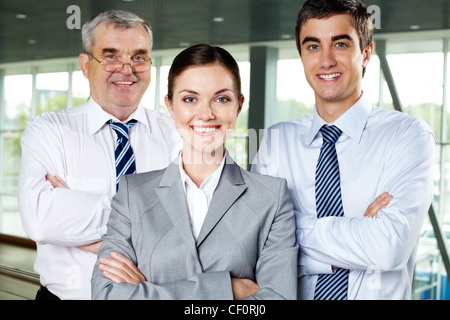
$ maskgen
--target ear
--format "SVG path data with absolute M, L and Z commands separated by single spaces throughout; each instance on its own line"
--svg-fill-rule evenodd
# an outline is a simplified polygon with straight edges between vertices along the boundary
M 83 53 L 79 55 L 79 62 L 81 70 L 85 78 L 88 78 L 88 74 L 89 58 L 88 54 L 84 53 Z
M 373 41 L 364 49 L 362 55 L 363 53 L 363 68 L 365 68 L 368 64 L 373 53 L 374 47 Z
M 168 97 L 166 94 L 165 99 L 165 103 L 170 115 L 173 120 L 175 120 L 174 118 L 174 114 L 172 102 Z
M 237 115 L 239 115 L 242 110 L 245 99 L 243 95 L 240 100 L 239 106 L 237 111 Z

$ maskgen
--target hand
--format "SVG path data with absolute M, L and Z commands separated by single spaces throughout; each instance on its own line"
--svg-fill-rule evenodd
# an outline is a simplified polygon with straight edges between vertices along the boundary
M 123 282 L 135 285 L 140 281 L 146 281 L 145 277 L 135 265 L 133 262 L 121 254 L 114 252 L 111 253 L 111 258 L 100 258 L 100 262 L 99 269 L 103 270 L 103 275 L 109 279 L 117 283 Z
M 78 246 L 77 248 L 82 250 L 96 254 L 97 254 L 102 243 L 102 241 L 99 241 L 94 243 L 82 246 Z
M 384 192 L 373 201 L 368 207 L 364 215 L 364 216 L 369 217 L 374 217 L 378 215 L 379 210 L 380 210 L 386 207 L 392 199 L 394 197 L 385 192 Z
M 46 178 L 46 181 L 50 182 L 53 187 L 56 188 L 62 188 L 69 189 L 67 185 L 64 180 L 63 180 L 58 176 L 54 176 L 50 174 L 47 174 L 45 178 Z
M 259 288 L 258 284 L 251 280 L 247 279 L 232 278 L 231 281 L 233 293 L 233 296 L 235 300 L 241 300 L 250 296 L 254 296 L 255 295 Z

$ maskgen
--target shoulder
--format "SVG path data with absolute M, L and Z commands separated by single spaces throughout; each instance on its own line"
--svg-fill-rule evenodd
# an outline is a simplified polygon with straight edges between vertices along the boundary
M 274 216 L 272 215 L 277 215 L 281 212 L 287 213 L 288 212 L 294 216 L 292 198 L 287 186 L 286 179 L 247 171 L 241 168 L 243 178 L 247 187 L 243 195 L 243 199 L 247 204 L 255 212 L 257 216 L 263 217 L 263 220 L 272 221 Z M 272 216 L 272 218 L 269 218 L 268 214 Z
M 144 108 L 145 112 L 150 128 L 153 133 L 157 132 L 159 134 L 163 137 L 165 141 L 175 144 L 180 143 L 181 139 L 176 129 L 173 119 L 168 115 L 164 113 Z
M 58 136 L 63 127 L 71 128 L 77 126 L 80 124 L 85 122 L 87 118 L 86 115 L 87 103 L 68 109 L 46 112 L 38 115 L 28 122 L 24 131 L 22 137 L 26 138 L 30 135 L 35 139 L 40 138 L 38 137 L 45 138 L 54 135 Z
M 374 106 L 372 114 L 367 125 L 377 127 L 381 130 L 386 130 L 394 134 L 399 137 L 410 136 L 428 135 L 434 138 L 434 135 L 432 130 L 426 121 L 415 116 L 410 115 L 405 113 L 393 110 L 388 110 Z
M 258 173 L 254 172 L 250 172 L 240 168 L 243 178 L 249 189 L 254 191 L 261 195 L 261 199 L 265 195 L 272 195 L 278 197 L 282 193 L 283 193 L 286 186 L 286 179 Z
M 71 121 L 78 117 L 82 117 L 86 114 L 87 108 L 87 103 L 68 109 L 58 110 L 46 112 L 38 115 L 28 122 L 29 126 L 46 124 L 47 125 L 53 125 L 64 122 Z
M 299 118 L 293 119 L 280 122 L 273 125 L 268 128 L 268 131 L 272 131 L 277 130 L 281 132 L 289 132 L 292 130 L 298 130 L 302 128 L 309 128 L 311 124 L 313 117 L 313 115 L 306 115 Z
M 164 169 L 134 174 L 124 176 L 119 179 L 121 179 L 120 183 L 122 183 L 122 180 L 126 180 L 127 187 L 129 192 L 133 192 L 137 190 L 143 190 L 143 186 L 145 185 L 145 190 L 147 191 L 155 188 L 159 186 L 161 180 L 167 168 Z
M 146 116 L 149 120 L 149 121 L 153 121 L 160 125 L 168 125 L 173 127 L 174 123 L 172 119 L 169 115 L 162 112 L 153 110 L 146 108 L 144 108 Z
M 311 127 L 313 119 L 313 115 L 307 115 L 302 117 L 286 121 L 279 122 L 271 126 L 265 131 L 264 136 L 264 143 L 261 145 L 267 144 L 268 147 L 276 143 L 278 148 L 288 147 L 291 142 L 295 141 L 295 138 L 303 135 L 309 131 Z

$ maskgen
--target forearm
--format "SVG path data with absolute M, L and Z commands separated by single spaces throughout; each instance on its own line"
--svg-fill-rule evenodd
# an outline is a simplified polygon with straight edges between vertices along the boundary
M 395 197 L 392 206 L 384 209 L 380 215 L 372 218 L 366 217 L 351 218 L 345 217 L 330 217 L 318 219 L 314 217 L 304 218 L 297 223 L 303 227 L 297 229 L 297 236 L 301 251 L 308 259 L 303 258 L 304 263 L 313 260 L 317 262 L 316 266 L 333 265 L 348 269 L 359 269 L 364 270 L 375 266 L 381 270 L 393 270 L 403 267 L 407 262 L 412 250 L 416 244 L 424 216 L 428 209 L 426 205 L 418 206 L 406 214 L 396 207 Z
M 142 281 L 134 285 L 126 283 L 116 283 L 104 277 L 99 269 L 95 266 L 92 281 L 92 295 L 93 299 L 102 300 L 116 299 L 137 300 L 232 300 L 233 296 L 229 272 L 207 272 L 194 275 L 185 280 L 179 280 L 167 283 L 155 284 L 148 281 Z
M 58 131 L 39 118 L 28 125 L 21 138 L 22 155 L 18 186 L 18 202 L 23 226 L 28 236 L 35 241 L 41 243 L 48 243 L 66 246 L 76 246 L 85 245 L 100 240 L 101 235 L 105 232 L 105 226 L 110 211 L 111 195 L 58 188 L 54 188 L 46 179 L 47 174 L 65 177 L 66 173 L 66 162 Z
M 36 179 L 28 178 L 23 181 L 19 186 L 18 198 L 20 211 L 24 228 L 30 238 L 39 243 L 48 243 L 66 246 L 77 246 L 89 244 L 93 242 L 98 241 L 105 232 L 105 226 L 109 215 L 111 198 L 110 196 L 79 191 L 56 188 L 52 188 L 49 183 L 43 180 L 36 183 Z
M 408 261 L 417 243 L 423 221 L 431 202 L 433 191 L 433 169 L 434 139 L 430 133 L 426 132 L 415 133 L 416 127 L 410 127 L 411 133 L 405 133 L 405 137 L 397 141 L 387 152 L 383 170 L 379 175 L 378 185 L 367 186 L 365 192 L 380 194 L 387 191 L 393 198 L 387 207 L 379 212 L 378 216 L 372 218 L 363 216 L 365 208 L 361 207 L 360 213 L 354 212 L 351 217 L 329 217 L 318 219 L 314 215 L 302 213 L 297 215 L 297 238 L 303 252 L 314 260 L 349 269 L 364 269 L 376 267 L 380 270 L 395 270 L 404 267 Z M 352 202 L 352 198 L 346 198 L 342 202 Z

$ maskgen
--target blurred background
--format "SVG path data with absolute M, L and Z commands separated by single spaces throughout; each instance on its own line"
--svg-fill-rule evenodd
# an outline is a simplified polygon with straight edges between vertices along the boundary
M 134 12 L 146 20 L 152 27 L 154 39 L 152 55 L 152 82 L 143 100 L 148 108 L 165 112 L 164 97 L 167 90 L 167 76 L 170 65 L 176 54 L 190 45 L 204 42 L 225 47 L 239 62 L 246 101 L 233 139 L 228 142 L 228 148 L 238 163 L 247 168 L 253 158 L 257 142 L 248 129 L 259 131 L 278 121 L 296 118 L 313 111 L 314 95 L 304 77 L 302 65 L 297 52 L 293 33 L 297 14 L 304 0 L 54 0 L 40 1 L 30 0 L 0 1 L 0 299 L 34 299 L 39 277 L 32 270 L 35 253 L 34 244 L 23 231 L 17 205 L 17 183 L 21 158 L 20 137 L 28 121 L 42 112 L 73 107 L 89 99 L 89 87 L 79 68 L 78 56 L 82 51 L 80 28 L 85 21 L 100 12 L 110 9 L 120 9 Z M 375 53 L 367 69 L 364 88 L 374 105 L 389 109 L 393 109 L 420 117 L 430 125 L 437 138 L 434 173 L 434 199 L 422 231 L 414 278 L 412 299 L 450 299 L 450 288 L 447 273 L 450 267 L 447 249 L 450 238 L 450 116 L 449 87 L 450 1 L 440 0 L 367 0 L 367 5 L 375 27 Z

